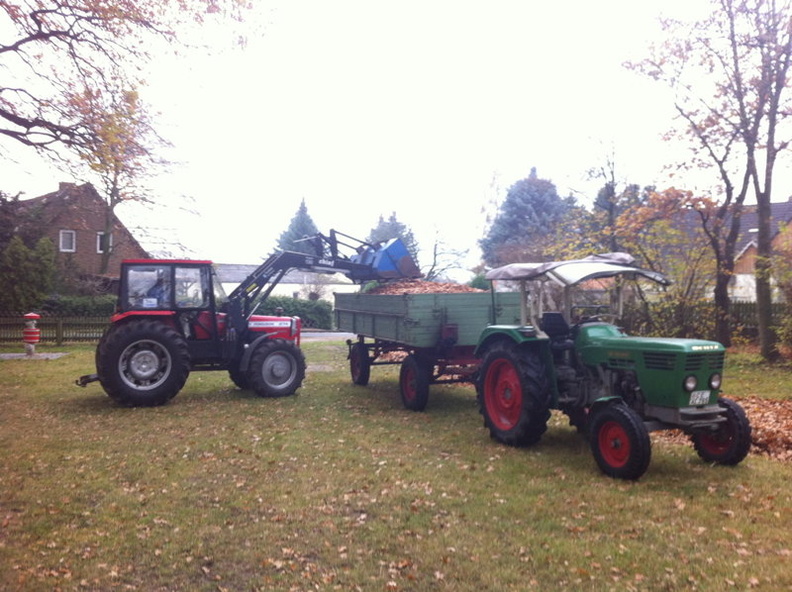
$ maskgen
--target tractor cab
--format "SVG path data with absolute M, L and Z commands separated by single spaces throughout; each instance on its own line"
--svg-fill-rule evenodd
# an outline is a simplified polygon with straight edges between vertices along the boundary
M 621 318 L 623 306 L 622 278 L 633 279 L 645 278 L 663 286 L 671 283 L 663 274 L 633 266 L 634 258 L 627 253 L 609 253 L 600 255 L 594 255 L 578 260 L 561 261 L 541 263 L 514 263 L 490 270 L 485 277 L 493 282 L 493 288 L 496 282 L 518 282 L 522 298 L 521 321 L 523 325 L 531 325 L 550 336 L 544 328 L 545 324 L 556 337 L 562 332 L 562 326 L 571 326 L 581 321 L 600 320 L 614 320 Z M 609 294 L 607 303 L 592 301 L 591 294 L 602 293 L 604 285 L 596 286 L 594 290 L 584 291 L 579 288 L 594 281 L 609 282 L 608 288 L 614 288 Z
M 214 272 L 210 261 L 131 260 L 123 262 L 122 271 L 121 292 L 119 302 L 119 312 L 126 312 L 134 310 L 162 311 L 189 310 L 201 310 L 210 308 L 213 302 L 221 303 L 227 299 L 220 283 L 214 280 Z

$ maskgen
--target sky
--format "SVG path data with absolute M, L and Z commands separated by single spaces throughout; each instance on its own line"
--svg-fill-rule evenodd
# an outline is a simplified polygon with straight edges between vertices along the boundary
M 678 15 L 702 6 L 703 0 L 666 0 L 663 4 L 625 0 L 544 2 L 499 0 L 461 2 L 448 0 L 404 0 L 397 3 L 374 0 L 270 0 L 260 4 L 244 26 L 230 27 L 210 23 L 200 33 L 212 49 L 187 51 L 178 57 L 162 55 L 152 65 L 143 97 L 158 112 L 159 132 L 173 144 L 165 156 L 175 164 L 154 182 L 152 199 L 163 206 L 153 211 L 131 208 L 118 212 L 129 227 L 145 226 L 152 240 L 143 241 L 149 249 L 187 247 L 177 254 L 225 263 L 256 263 L 271 252 L 303 200 L 319 231 L 334 229 L 364 239 L 380 218 L 393 214 L 412 230 L 422 250 L 419 262 L 426 267 L 435 241 L 448 250 L 469 252 L 459 263 L 466 268 L 479 262 L 478 240 L 485 234 L 487 217 L 513 183 L 537 169 L 538 176 L 556 183 L 559 193 L 589 200 L 602 183 L 588 179 L 587 172 L 613 156 L 620 181 L 662 187 L 670 185 L 662 169 L 685 149 L 661 141 L 674 113 L 666 89 L 624 68 L 623 62 L 646 57 L 649 42 L 659 34 L 658 15 Z M 34 159 L 2 172 L 4 190 L 32 197 L 56 190 L 63 173 L 42 170 Z

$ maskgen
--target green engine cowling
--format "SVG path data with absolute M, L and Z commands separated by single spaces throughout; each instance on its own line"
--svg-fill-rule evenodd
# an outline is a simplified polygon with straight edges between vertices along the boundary
M 575 338 L 575 348 L 579 362 L 591 368 L 606 368 L 613 371 L 633 372 L 636 377 L 644 399 L 651 406 L 676 408 L 699 407 L 716 404 L 719 396 L 726 349 L 718 342 L 694 339 L 634 337 L 625 335 L 614 325 L 597 323 L 580 325 Z

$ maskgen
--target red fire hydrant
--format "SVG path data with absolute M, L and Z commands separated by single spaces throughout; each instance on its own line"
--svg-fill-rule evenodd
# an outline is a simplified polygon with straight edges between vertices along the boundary
M 40 319 L 40 315 L 33 313 L 28 313 L 24 315 L 25 323 L 25 327 L 23 330 L 23 339 L 26 355 L 31 356 L 35 355 L 35 345 L 40 342 L 41 330 L 36 325 L 37 320 Z

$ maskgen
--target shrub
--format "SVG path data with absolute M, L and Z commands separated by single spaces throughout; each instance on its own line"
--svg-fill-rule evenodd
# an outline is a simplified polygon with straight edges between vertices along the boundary
M 312 301 L 283 296 L 271 296 L 257 309 L 256 314 L 294 316 L 301 317 L 304 327 L 328 330 L 332 328 L 332 307 L 329 302 L 321 300 Z M 281 313 L 276 309 L 282 309 Z
M 54 296 L 47 299 L 43 302 L 41 311 L 47 315 L 56 316 L 111 316 L 115 311 L 115 307 L 117 298 L 113 295 L 103 295 L 99 296 Z

